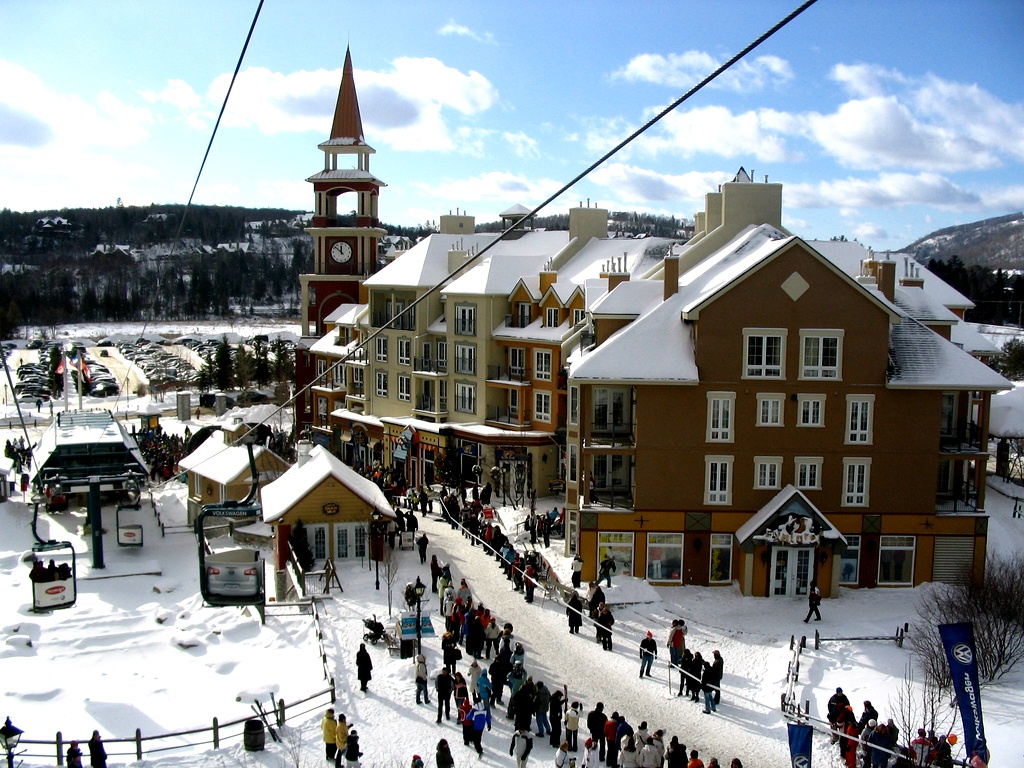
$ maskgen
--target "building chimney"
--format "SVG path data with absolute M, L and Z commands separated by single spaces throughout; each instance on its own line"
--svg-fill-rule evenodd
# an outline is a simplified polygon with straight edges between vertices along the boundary
M 875 260 L 875 270 L 878 287 L 881 292 L 890 302 L 894 300 L 896 264 L 893 260 Z
M 670 254 L 665 257 L 663 264 L 664 292 L 663 299 L 667 300 L 672 296 L 676 294 L 678 290 L 679 274 L 679 257 L 674 254 Z
M 297 466 L 301 467 L 308 462 L 313 445 L 311 441 L 307 440 L 299 440 L 296 445 L 297 455 Z
M 557 280 L 558 275 L 557 271 L 544 270 L 539 273 L 540 283 L 540 293 L 542 297 Z

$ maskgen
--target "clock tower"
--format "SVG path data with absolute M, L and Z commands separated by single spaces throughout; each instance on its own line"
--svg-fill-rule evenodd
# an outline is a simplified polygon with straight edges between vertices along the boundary
M 369 160 L 375 150 L 365 142 L 355 85 L 350 51 L 346 50 L 342 78 L 329 139 L 318 145 L 324 155 L 324 169 L 306 179 L 313 184 L 315 203 L 312 225 L 306 230 L 314 239 L 314 272 L 300 276 L 303 336 L 326 334 L 325 318 L 342 304 L 359 302 L 361 280 L 376 272 L 379 239 L 387 233 L 379 227 L 378 210 L 379 189 L 386 185 L 370 173 Z

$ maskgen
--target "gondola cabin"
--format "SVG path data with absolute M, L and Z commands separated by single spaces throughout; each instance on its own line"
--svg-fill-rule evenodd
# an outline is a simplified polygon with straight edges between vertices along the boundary
M 33 593 L 33 611 L 39 613 L 73 606 L 77 599 L 77 576 L 74 548 L 70 542 L 53 542 L 33 546 L 33 565 L 29 575 Z

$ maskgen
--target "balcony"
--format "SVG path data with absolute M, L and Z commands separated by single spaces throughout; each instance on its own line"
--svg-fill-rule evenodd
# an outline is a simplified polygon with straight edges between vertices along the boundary
M 447 360 L 436 360 L 429 358 L 414 358 L 413 365 L 414 373 L 435 374 L 447 374 Z
M 448 414 L 448 407 L 447 398 L 443 398 L 425 397 L 421 396 L 416 399 L 415 406 L 413 410 L 437 416 L 442 416 Z
M 587 507 L 604 507 L 614 509 L 632 509 L 634 505 L 632 489 L 629 485 L 614 483 L 607 485 L 597 485 L 590 489 L 587 500 Z
M 619 421 L 594 421 L 591 425 L 588 445 L 596 447 L 606 447 L 631 446 L 635 444 L 635 423 Z
M 415 330 L 415 310 L 411 310 L 400 315 L 396 318 L 392 313 L 380 312 L 373 313 L 372 318 L 372 327 L 376 328 L 380 328 L 386 325 L 390 328 L 396 330 L 412 331 Z
M 979 498 L 977 487 L 970 483 L 962 482 L 955 484 L 952 489 L 938 491 L 936 498 L 936 514 L 946 515 L 971 514 L 979 512 L 978 502 Z
M 986 453 L 986 447 L 982 444 L 980 427 L 976 423 L 968 421 L 957 422 L 954 429 L 940 435 L 940 452 L 961 454 Z
M 487 381 L 498 382 L 528 383 L 531 378 L 531 372 L 528 368 L 520 366 L 511 367 L 496 365 L 489 365 L 487 369 Z
M 492 423 L 508 427 L 523 428 L 528 428 L 530 425 L 531 415 L 529 409 L 520 407 L 516 408 L 493 406 L 488 406 L 487 410 L 486 421 Z

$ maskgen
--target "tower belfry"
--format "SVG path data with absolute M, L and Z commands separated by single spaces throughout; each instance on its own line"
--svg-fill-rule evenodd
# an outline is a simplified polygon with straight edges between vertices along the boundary
M 324 169 L 307 178 L 313 185 L 315 199 L 312 226 L 305 230 L 314 238 L 314 270 L 312 274 L 300 275 L 303 335 L 320 335 L 325 332 L 324 319 L 341 304 L 359 302 L 359 286 L 362 279 L 376 271 L 379 239 L 387 233 L 379 227 L 378 208 L 379 189 L 386 185 L 370 173 L 370 157 L 376 151 L 365 142 L 350 50 L 346 50 L 343 72 L 329 138 L 318 145 L 324 156 Z

